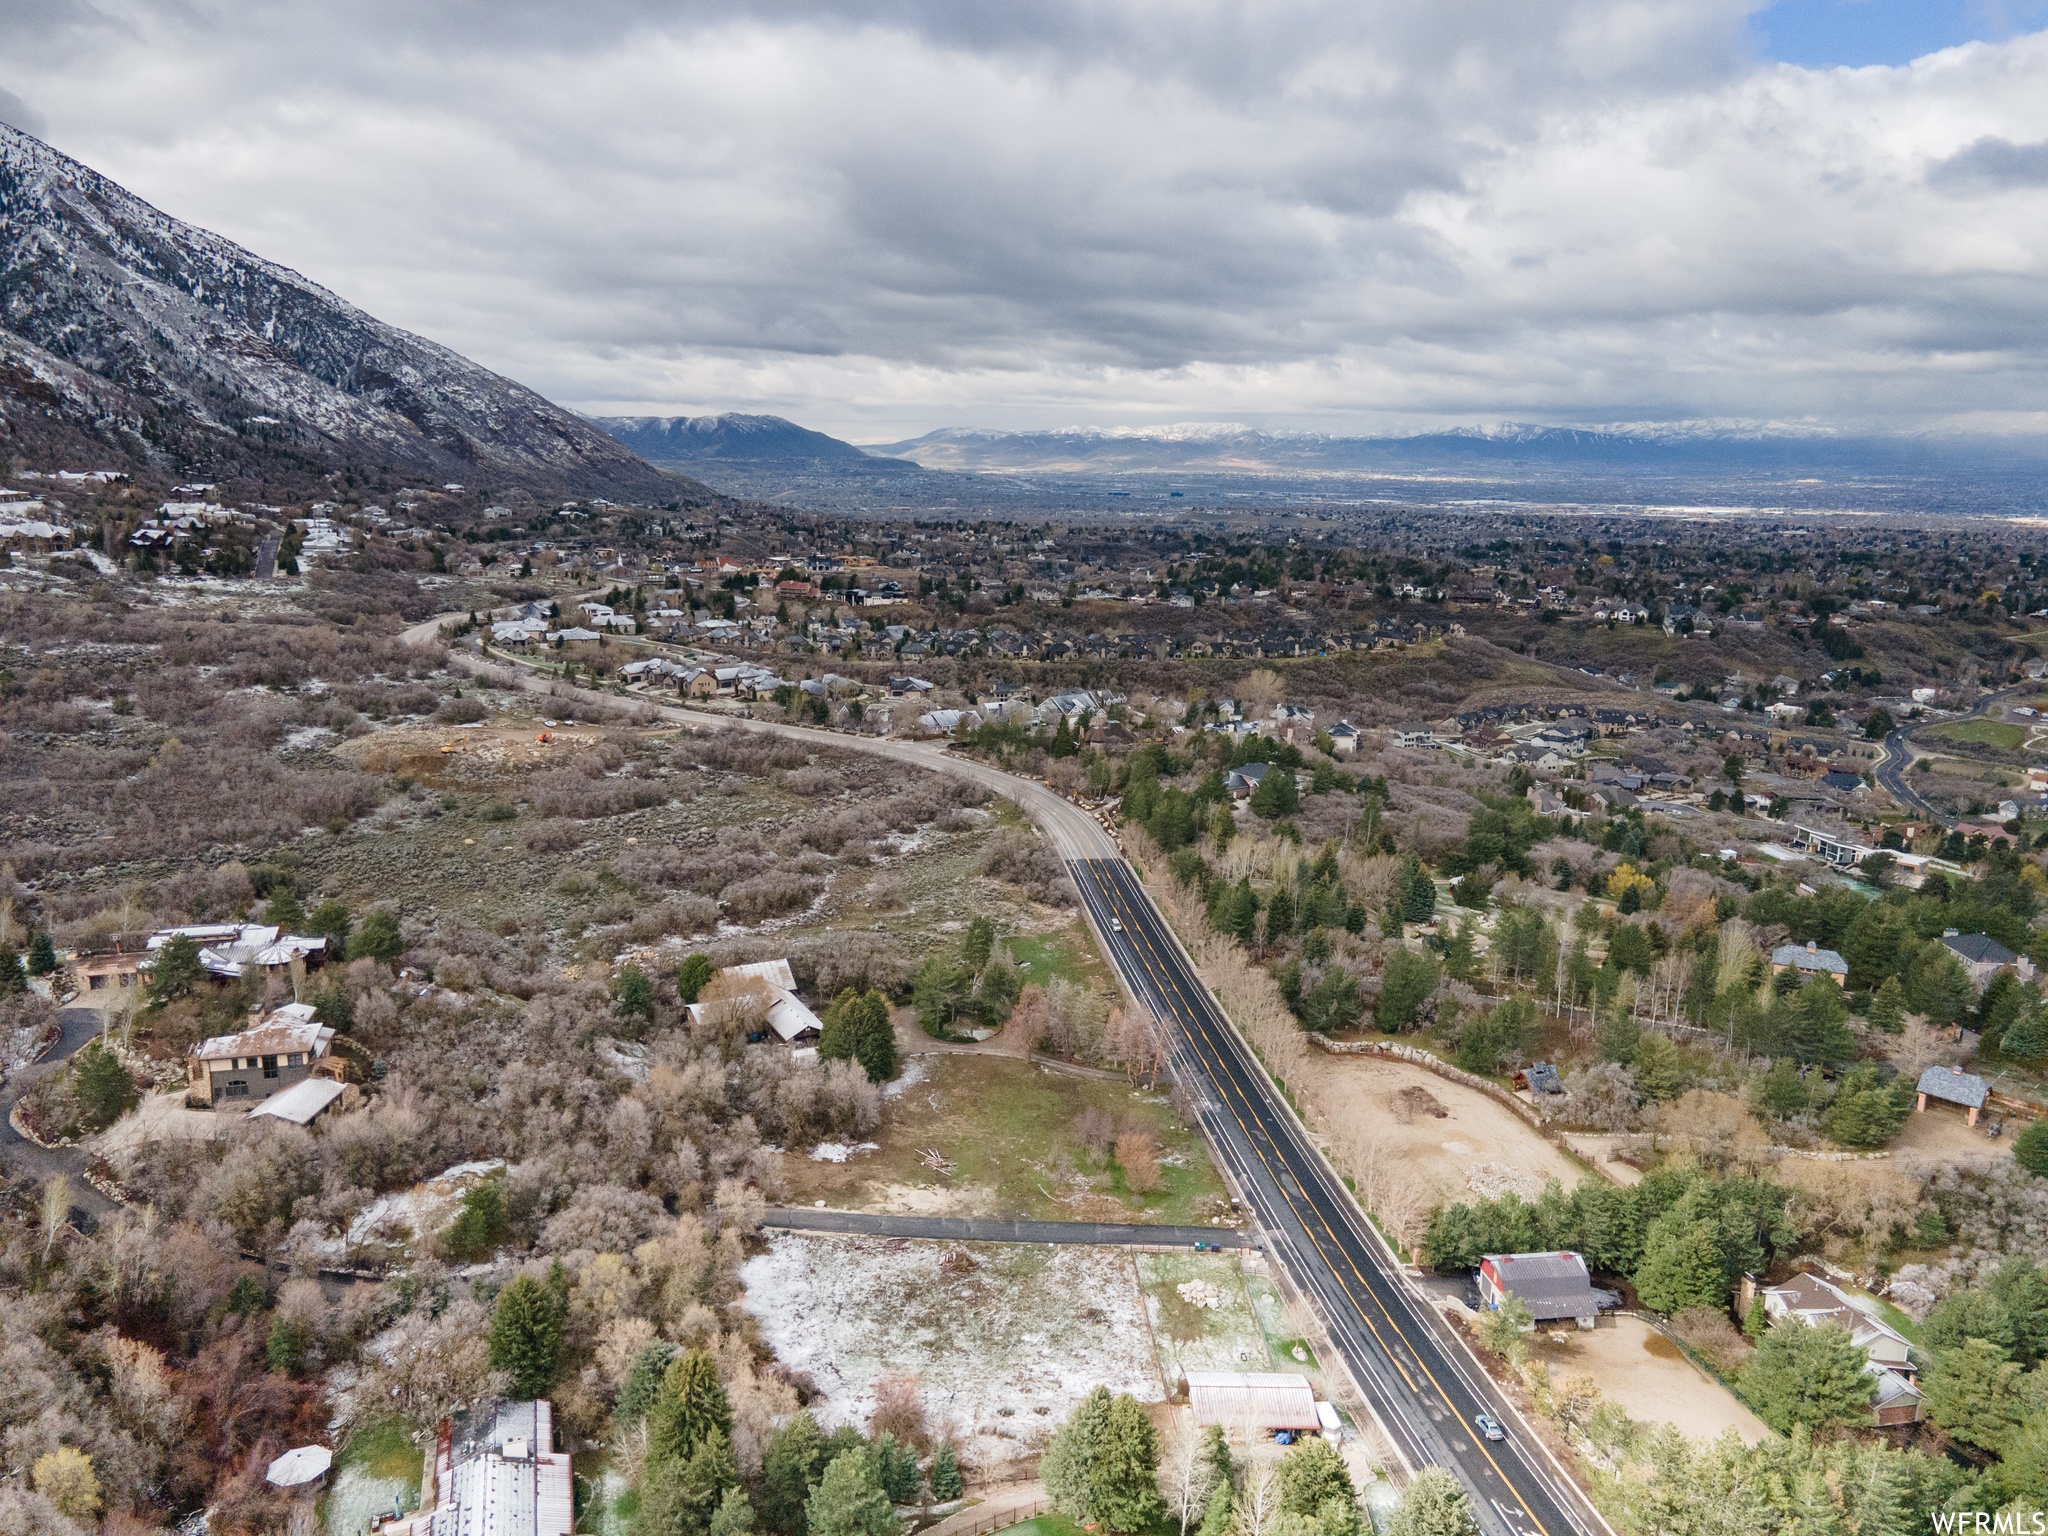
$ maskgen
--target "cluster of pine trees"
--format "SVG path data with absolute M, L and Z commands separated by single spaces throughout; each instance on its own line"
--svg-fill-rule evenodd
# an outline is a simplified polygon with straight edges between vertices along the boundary
M 999 942 L 992 921 L 985 917 L 972 918 L 955 952 L 932 953 L 915 976 L 911 995 L 922 1030 L 938 1039 L 950 1039 L 961 1026 L 998 1027 L 1008 1019 L 1024 989 L 1023 977 Z
M 927 1466 L 913 1445 L 886 1430 L 868 1438 L 848 1425 L 826 1436 L 807 1410 L 776 1431 L 764 1452 L 759 1475 L 750 1486 L 742 1479 L 731 1448 L 732 1411 L 709 1351 L 655 1342 L 640 1350 L 621 1389 L 615 1406 L 615 1433 L 622 1438 L 644 1433 L 637 1536 L 746 1536 L 758 1527 L 765 1536 L 898 1536 L 897 1506 L 958 1499 L 964 1490 L 955 1450 L 949 1441 L 936 1447 Z

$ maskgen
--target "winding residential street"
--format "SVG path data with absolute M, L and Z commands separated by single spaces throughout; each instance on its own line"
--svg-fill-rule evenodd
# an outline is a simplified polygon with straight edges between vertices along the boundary
M 1884 758 L 1872 771 L 1876 782 L 1904 807 L 1916 814 L 1950 828 L 1956 826 L 1958 818 L 1936 811 L 1909 783 L 1912 760 L 1911 738 L 1917 731 L 1938 725 L 1959 724 L 1982 718 L 2015 697 L 2040 691 L 2040 685 L 2028 683 L 1985 696 L 1967 713 L 1943 721 L 1919 722 L 1895 727 L 1883 740 Z
M 83 1179 L 89 1156 L 82 1148 L 44 1148 L 22 1136 L 14 1127 L 10 1116 L 21 1094 L 32 1083 L 57 1070 L 68 1057 L 101 1032 L 102 1016 L 96 1009 L 70 1006 L 59 1011 L 60 1040 L 44 1057 L 11 1077 L 0 1091 L 0 1156 L 11 1176 L 32 1178 L 40 1184 L 61 1173 L 69 1178 L 72 1204 L 99 1216 L 112 1210 L 115 1204 Z

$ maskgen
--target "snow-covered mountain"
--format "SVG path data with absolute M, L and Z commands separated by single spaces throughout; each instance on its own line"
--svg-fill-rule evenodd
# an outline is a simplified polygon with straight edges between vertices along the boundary
M 709 494 L 700 486 L 655 469 L 581 417 L 433 342 L 385 324 L 302 276 L 158 210 L 111 181 L 26 134 L 0 124 L 0 458 L 88 455 L 223 477 L 354 467 L 471 484 L 492 482 L 674 500 Z
M 644 417 L 593 417 L 593 423 L 652 463 L 679 466 L 726 464 L 796 467 L 811 466 L 857 471 L 918 473 L 918 466 L 906 461 L 875 457 L 844 441 L 775 416 L 727 413 L 704 416 Z

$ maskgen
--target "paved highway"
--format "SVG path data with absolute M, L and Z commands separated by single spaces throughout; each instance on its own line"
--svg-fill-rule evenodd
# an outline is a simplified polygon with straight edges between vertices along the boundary
M 1270 1236 L 1274 1252 L 1300 1289 L 1314 1297 L 1359 1386 L 1411 1465 L 1438 1464 L 1454 1469 L 1471 1491 L 1482 1526 L 1496 1536 L 1562 1536 L 1599 1529 L 1596 1516 L 1537 1445 L 1525 1445 L 1520 1421 L 1426 1298 L 1407 1282 L 1402 1267 L 1288 1109 L 1271 1080 L 1203 985 L 1128 864 L 1108 859 L 1076 862 L 1073 874 L 1113 960 L 1140 1002 L 1173 1024 L 1174 1073 L 1194 1097 L 1208 1137 Z M 1487 1442 L 1472 1426 L 1482 1410 L 1514 1428 L 1503 1442 Z
M 1224 1249 L 1255 1245 L 1237 1229 L 1185 1226 L 1016 1220 L 887 1214 L 813 1208 L 770 1208 L 763 1217 L 763 1226 L 787 1230 L 943 1240 L 1068 1245 L 1193 1248 L 1197 1242 Z
M 800 739 L 824 748 L 865 752 L 972 779 L 1013 800 L 1043 828 L 1071 870 L 1093 925 L 1133 997 L 1168 1025 L 1175 1076 L 1195 1100 L 1207 1137 L 1299 1290 L 1314 1297 L 1354 1378 L 1409 1465 L 1439 1464 L 1454 1470 L 1473 1495 L 1473 1508 L 1488 1536 L 1583 1536 L 1606 1527 L 1523 1428 L 1520 1419 L 1426 1299 L 1407 1282 L 1401 1265 L 1295 1120 L 1277 1089 L 1198 978 L 1112 837 L 1093 817 L 1046 786 L 931 745 L 890 741 L 642 702 L 658 719 L 701 727 L 716 724 Z M 521 668 L 467 661 L 539 694 L 558 691 L 616 707 L 617 697 L 575 690 Z M 1472 1425 L 1482 1410 L 1512 1428 L 1506 1441 L 1487 1442 Z M 437 619 L 406 632 L 415 644 L 433 638 Z

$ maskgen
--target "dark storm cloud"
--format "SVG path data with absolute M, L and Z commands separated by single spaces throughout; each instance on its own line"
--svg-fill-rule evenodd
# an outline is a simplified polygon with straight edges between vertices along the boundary
M 1897 70 L 1811 72 L 1754 63 L 1745 50 L 1746 0 L 1482 0 L 968 6 L 901 0 L 699 5 L 351 1 L 256 8 L 51 1 L 10 21 L 9 47 L 59 143 L 173 212 L 208 224 L 557 397 L 595 408 L 762 408 L 877 437 L 946 422 L 1039 423 L 1222 415 L 1355 428 L 1501 414 L 1572 420 L 1745 416 L 1916 426 L 2015 419 L 2045 409 L 2040 343 L 2010 322 L 2044 308 L 2037 141 L 2048 134 L 2048 58 L 2041 37 L 1959 51 Z
M 2048 141 L 2018 145 L 2006 139 L 1986 136 L 1936 164 L 1929 172 L 1929 182 L 1948 191 L 1979 191 L 1988 188 L 2034 187 L 2048 185 Z

